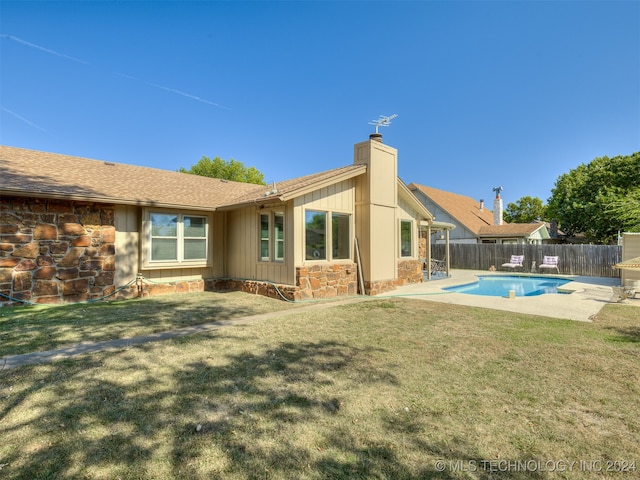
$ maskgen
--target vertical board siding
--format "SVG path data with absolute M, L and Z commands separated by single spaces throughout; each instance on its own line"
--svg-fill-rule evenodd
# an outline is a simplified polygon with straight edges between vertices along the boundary
M 450 256 L 451 268 L 479 270 L 489 270 L 490 266 L 495 266 L 497 270 L 501 270 L 501 265 L 508 262 L 511 255 L 525 255 L 524 272 L 532 272 L 532 262 L 536 262 L 535 271 L 539 273 L 538 267 L 542 262 L 544 256 L 559 256 L 559 274 L 620 278 L 620 271 L 611 267 L 616 263 L 620 262 L 622 258 L 622 247 L 615 245 L 602 245 L 506 244 L 466 244 L 450 243 Z M 445 259 L 445 244 L 431 244 L 433 259 Z

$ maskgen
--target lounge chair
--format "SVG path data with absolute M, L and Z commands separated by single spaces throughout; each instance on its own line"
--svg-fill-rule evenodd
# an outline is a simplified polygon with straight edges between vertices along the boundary
M 502 264 L 503 269 L 505 267 L 512 268 L 510 269 L 515 270 L 515 268 L 520 267 L 524 269 L 523 265 L 524 259 L 524 255 L 512 255 L 510 261 L 510 262 Z
M 538 268 L 539 268 L 542 273 L 543 270 L 550 269 L 555 269 L 559 275 L 559 270 L 558 265 L 559 257 L 557 256 L 545 256 L 544 255 L 542 264 L 540 264 Z

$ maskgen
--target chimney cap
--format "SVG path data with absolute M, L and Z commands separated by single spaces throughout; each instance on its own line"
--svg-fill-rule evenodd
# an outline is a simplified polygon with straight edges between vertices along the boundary
M 382 143 L 382 134 L 380 133 L 373 133 L 369 135 L 370 140 L 375 141 Z

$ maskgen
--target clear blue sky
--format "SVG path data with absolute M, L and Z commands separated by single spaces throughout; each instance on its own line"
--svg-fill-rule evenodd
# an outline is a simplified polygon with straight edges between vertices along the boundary
M 414 182 L 489 201 L 494 186 L 502 186 L 505 205 L 528 194 L 546 201 L 558 176 L 599 156 L 627 155 L 640 150 L 640 1 L 375 1 L 219 2 L 117 1 L 0 1 L 1 144 L 171 170 L 191 166 L 203 156 L 237 160 L 263 171 L 266 182 L 277 181 L 351 164 L 354 144 L 367 139 L 375 128 L 367 123 L 383 115 L 398 114 L 391 126 L 380 128 L 385 143 L 399 150 L 399 176 L 407 183 Z

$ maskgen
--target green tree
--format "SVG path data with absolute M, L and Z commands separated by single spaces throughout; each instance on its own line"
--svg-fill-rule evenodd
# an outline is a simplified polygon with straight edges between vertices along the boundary
M 180 166 L 179 172 L 239 182 L 255 184 L 261 185 L 265 185 L 264 174 L 254 167 L 246 167 L 243 163 L 233 159 L 225 161 L 218 157 L 211 159 L 204 155 L 197 163 L 191 166 L 188 170 Z
M 546 216 L 546 209 L 541 199 L 537 197 L 525 196 L 513 203 L 509 203 L 504 212 L 504 220 L 509 223 L 530 223 L 536 220 L 545 220 Z
M 640 184 L 640 151 L 628 156 L 599 157 L 586 164 L 582 164 L 559 177 L 548 201 L 547 217 L 557 220 L 560 227 L 568 234 L 584 233 L 587 239 L 595 243 L 611 243 L 619 231 L 636 231 L 640 222 L 640 209 L 638 205 Z

